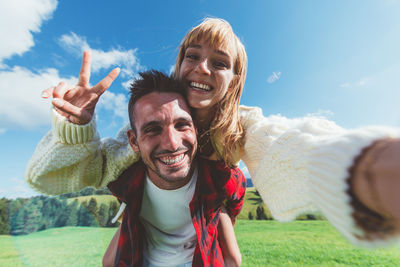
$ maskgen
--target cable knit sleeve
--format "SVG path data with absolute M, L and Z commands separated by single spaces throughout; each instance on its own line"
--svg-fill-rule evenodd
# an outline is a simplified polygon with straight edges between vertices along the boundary
M 354 130 L 346 130 L 327 120 L 313 117 L 307 117 L 299 119 L 290 119 L 280 116 L 263 117 L 260 108 L 241 107 L 240 114 L 242 124 L 245 130 L 245 140 L 242 158 L 249 170 L 253 183 L 275 219 L 282 221 L 289 221 L 304 213 L 322 212 L 332 225 L 354 244 L 368 246 L 387 244 L 390 240 L 366 240 L 362 238 L 365 233 L 356 224 L 353 218 L 353 209 L 348 191 L 349 170 L 353 164 L 356 157 L 361 153 L 362 149 L 368 146 L 376 140 L 388 137 L 400 137 L 400 130 L 386 127 L 367 127 Z
M 62 116 L 53 110 L 53 117 L 52 130 L 45 135 L 37 146 L 33 155 L 28 163 L 25 174 L 28 183 L 37 191 L 43 193 L 52 195 L 75 191 L 77 191 L 87 186 L 104 187 L 110 182 L 116 179 L 125 169 L 138 160 L 139 156 L 132 150 L 129 144 L 126 132 L 129 128 L 129 125 L 122 128 L 115 139 L 108 138 L 101 140 L 96 130 L 95 119 L 85 125 L 77 125 L 69 122 Z

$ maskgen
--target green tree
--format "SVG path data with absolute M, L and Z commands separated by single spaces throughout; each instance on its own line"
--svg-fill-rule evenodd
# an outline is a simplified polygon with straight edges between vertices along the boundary
M 9 201 L 5 198 L 1 198 L 0 201 L 0 235 L 8 234 L 10 233 L 9 218 Z
M 79 204 L 77 200 L 76 200 L 69 204 L 68 207 L 68 219 L 66 223 L 66 226 L 77 226 L 79 221 L 77 220 L 79 219 L 78 216 Z
M 12 224 L 11 234 L 16 235 L 27 234 L 35 232 L 40 228 L 41 224 L 41 214 L 38 208 L 35 204 L 34 202 L 29 202 L 25 204 L 18 210 L 18 211 L 16 215 Z
M 66 226 L 69 217 L 69 213 L 68 206 L 65 199 L 58 199 L 59 203 L 58 204 L 58 208 L 56 211 L 57 216 L 54 225 L 54 227 L 61 227 Z
M 97 202 L 96 198 L 92 198 L 94 197 L 90 198 L 89 202 L 87 206 L 88 209 L 90 213 L 94 215 L 94 217 L 97 213 Z
M 98 213 L 98 219 L 99 225 L 103 227 L 107 226 L 108 221 L 109 217 L 109 216 L 108 212 L 109 208 L 106 204 L 102 203 L 100 206 Z
M 255 219 L 254 218 L 254 217 L 251 211 L 249 211 L 248 215 L 248 219 L 251 220 Z
M 261 205 L 257 207 L 256 212 L 256 219 L 259 220 L 266 220 L 268 219 L 263 206 L 261 206 Z
M 96 195 L 112 195 L 112 194 L 108 188 L 106 187 L 104 188 L 96 189 L 95 194 Z
M 94 195 L 95 193 L 95 189 L 92 187 L 86 187 L 82 189 L 79 193 L 80 196 L 87 196 Z
M 78 210 L 78 225 L 81 226 L 96 226 L 98 225 L 95 218 L 89 211 L 87 201 L 85 201 L 81 203 L 81 205 Z

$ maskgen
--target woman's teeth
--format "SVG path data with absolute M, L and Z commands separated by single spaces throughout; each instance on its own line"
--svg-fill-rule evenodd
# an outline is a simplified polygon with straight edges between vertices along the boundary
M 164 164 L 171 165 L 175 163 L 180 162 L 183 158 L 185 154 L 181 154 L 179 155 L 174 157 L 168 156 L 159 158 L 159 160 L 163 162 Z
M 192 88 L 206 91 L 210 91 L 211 89 L 212 88 L 208 85 L 195 82 L 191 82 L 190 85 Z

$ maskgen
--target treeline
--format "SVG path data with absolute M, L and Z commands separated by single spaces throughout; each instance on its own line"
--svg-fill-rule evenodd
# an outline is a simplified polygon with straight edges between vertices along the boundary
M 108 189 L 96 189 L 88 187 L 78 192 L 70 193 L 58 196 L 37 196 L 29 198 L 18 198 L 14 200 L 10 200 L 5 198 L 0 199 L 0 234 L 23 235 L 55 227 L 72 226 L 80 226 L 113 227 L 118 223 L 114 224 L 110 222 L 119 209 L 119 204 L 116 200 L 104 203 L 98 203 L 96 195 L 111 195 Z M 80 202 L 77 198 L 83 196 L 88 196 L 87 200 Z
M 253 207 L 248 211 L 247 215 L 247 219 L 252 220 L 273 220 L 273 218 L 270 212 L 264 203 L 258 191 L 254 190 L 255 191 L 250 191 L 245 193 L 250 195 L 247 196 L 247 204 L 245 200 L 245 204 L 250 205 Z M 325 219 L 323 215 L 321 214 L 303 214 L 296 217 L 296 220 L 323 220 Z

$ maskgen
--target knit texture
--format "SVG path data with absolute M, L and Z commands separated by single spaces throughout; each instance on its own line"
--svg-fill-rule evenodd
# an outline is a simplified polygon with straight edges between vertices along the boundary
M 274 218 L 280 221 L 289 221 L 304 213 L 322 212 L 329 221 L 352 243 L 365 246 L 373 246 L 391 243 L 394 240 L 382 240 L 362 241 L 363 231 L 356 225 L 352 216 L 353 211 L 348 193 L 349 188 L 346 181 L 349 177 L 349 169 L 364 147 L 379 139 L 400 136 L 399 130 L 385 127 L 371 127 L 354 130 L 346 130 L 327 120 L 321 118 L 307 117 L 296 119 L 289 119 L 279 115 L 264 117 L 260 108 L 240 106 L 240 120 L 245 132 L 245 139 L 242 158 L 250 173 L 253 182 Z M 89 185 L 101 188 L 114 180 L 133 163 L 140 157 L 130 148 L 126 132 L 129 128 L 129 124 L 122 128 L 115 139 L 108 138 L 99 140 L 94 120 L 82 126 L 72 124 L 54 111 L 53 129 L 41 141 L 28 165 L 26 172 L 27 181 L 38 191 L 49 194 L 58 194 L 78 190 Z
M 45 194 L 54 195 L 70 192 L 78 191 L 87 186 L 93 186 L 99 188 L 104 187 L 110 182 L 114 180 L 133 163 L 139 159 L 139 155 L 132 150 L 129 144 L 126 132 L 129 128 L 129 125 L 121 129 L 115 139 L 107 138 L 100 140 L 96 128 L 95 119 L 85 125 L 77 125 L 70 122 L 60 115 L 55 111 L 53 111 L 53 117 L 52 130 L 45 135 L 39 143 L 31 159 L 29 160 L 25 174 L 28 183 L 37 191 Z

